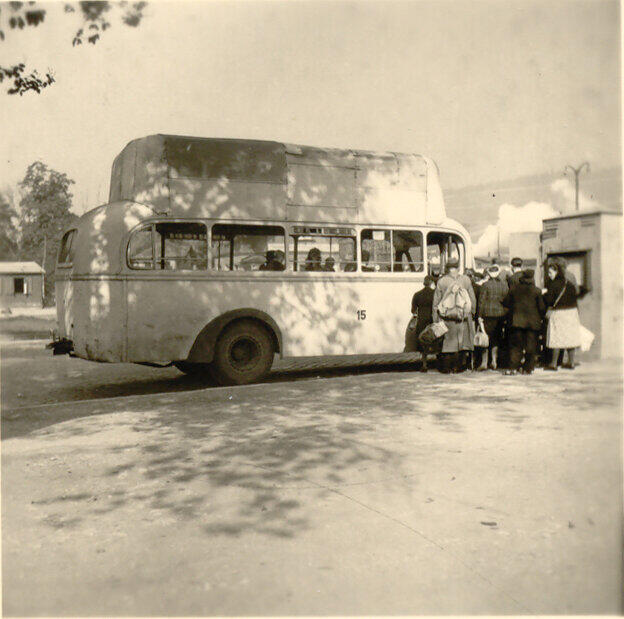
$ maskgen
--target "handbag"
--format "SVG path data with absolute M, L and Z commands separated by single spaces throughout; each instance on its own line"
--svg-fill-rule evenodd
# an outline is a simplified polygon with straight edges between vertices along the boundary
M 418 352 L 418 345 L 417 347 L 418 339 L 417 327 L 418 321 L 418 313 L 416 312 L 412 317 L 409 322 L 406 329 L 405 334 L 405 341 L 404 352 Z
M 553 312 L 561 298 L 567 286 L 567 282 L 565 282 L 563 287 L 560 293 L 552 306 L 547 310 L 546 314 L 546 318 L 549 319 L 552 315 Z
M 482 348 L 489 348 L 489 338 L 485 330 L 483 320 L 482 318 L 479 318 L 478 323 L 479 325 L 474 337 L 474 346 Z

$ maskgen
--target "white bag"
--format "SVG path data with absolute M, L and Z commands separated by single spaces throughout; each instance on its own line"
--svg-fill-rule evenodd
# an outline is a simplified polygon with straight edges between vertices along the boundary
M 581 324 L 580 327 L 580 332 L 581 346 L 580 344 L 581 351 L 585 352 L 589 351 L 595 336 L 591 331 L 586 328 Z
M 485 330 L 483 319 L 479 317 L 478 321 L 478 325 L 479 325 L 474 337 L 474 346 L 482 348 L 489 348 L 489 338 Z

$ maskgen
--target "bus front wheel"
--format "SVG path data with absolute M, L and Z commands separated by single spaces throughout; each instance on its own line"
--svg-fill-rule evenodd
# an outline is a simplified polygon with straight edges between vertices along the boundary
M 274 350 L 274 344 L 269 332 L 262 326 L 253 320 L 241 320 L 233 323 L 224 329 L 217 341 L 212 367 L 215 377 L 220 383 L 225 385 L 248 384 L 262 379 L 269 371 L 273 362 Z

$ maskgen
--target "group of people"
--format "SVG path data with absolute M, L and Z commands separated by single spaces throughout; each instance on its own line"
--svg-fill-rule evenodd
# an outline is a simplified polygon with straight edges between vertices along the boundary
M 310 249 L 307 255 L 305 263 L 305 271 L 320 272 L 335 272 L 335 259 L 330 256 L 326 258 L 324 264 L 322 261 L 322 256 L 321 251 L 315 247 Z
M 521 258 L 514 258 L 511 263 L 511 273 L 502 270 L 498 264 L 491 264 L 482 275 L 469 270 L 464 274 L 459 273 L 458 262 L 447 262 L 444 275 L 437 280 L 429 275 L 425 277 L 424 288 L 412 297 L 412 313 L 416 318 L 415 332 L 420 335 L 433 323 L 443 323 L 443 337 L 431 342 L 419 337 L 417 347 L 423 355 L 422 371 L 428 371 L 428 355 L 438 354 L 438 370 L 444 373 L 461 372 L 471 368 L 479 372 L 506 366 L 505 374 L 531 374 L 539 360 L 546 370 L 557 371 L 561 355 L 565 350 L 567 358 L 561 367 L 573 370 L 575 366 L 575 349 L 580 346 L 581 332 L 577 302 L 587 291 L 578 285 L 562 259 L 546 262 L 546 283 L 543 289 L 536 287 L 533 269 L 523 269 Z M 477 330 L 488 337 L 475 337 Z M 485 340 L 488 347 L 477 345 Z

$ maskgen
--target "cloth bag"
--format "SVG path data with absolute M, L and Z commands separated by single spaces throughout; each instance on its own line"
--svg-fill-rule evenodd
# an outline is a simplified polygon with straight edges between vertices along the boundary
M 478 323 L 479 325 L 474 337 L 474 343 L 473 341 L 475 347 L 485 348 L 489 348 L 489 338 L 485 330 L 483 320 L 482 318 L 479 318 Z
M 580 347 L 583 352 L 589 351 L 595 337 L 595 335 L 588 329 L 581 324 L 580 327 L 580 335 L 581 343 Z
M 432 323 L 425 327 L 418 337 L 419 341 L 427 345 L 431 344 L 443 336 L 448 332 L 448 328 L 442 320 L 438 322 Z

